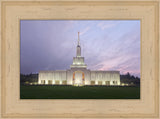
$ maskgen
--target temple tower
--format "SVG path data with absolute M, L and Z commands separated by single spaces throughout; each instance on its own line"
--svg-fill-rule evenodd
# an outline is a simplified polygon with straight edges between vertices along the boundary
M 84 57 L 81 56 L 81 48 L 80 44 L 79 31 L 78 33 L 78 40 L 76 52 L 76 57 L 73 57 L 73 64 L 69 67 L 74 68 L 86 68 L 87 66 L 84 62 Z
M 81 57 L 81 49 L 79 36 L 79 31 L 78 34 L 78 41 L 77 48 L 77 52 L 76 57 Z

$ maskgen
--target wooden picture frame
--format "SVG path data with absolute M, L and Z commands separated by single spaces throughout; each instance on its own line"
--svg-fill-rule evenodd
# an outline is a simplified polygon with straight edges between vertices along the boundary
M 111 1 L 107 0 L 99 1 L 98 0 L 92 1 L 76 1 L 72 0 L 58 1 L 53 0 L 47 1 L 43 0 L 39 1 L 8 0 L 1 0 L 1 36 L 2 34 L 0 45 L 1 43 L 1 81 L 0 79 L 1 87 L 0 95 L 1 111 L 1 115 L 0 115 L 2 119 L 9 118 L 138 118 L 143 119 L 141 118 L 159 119 L 159 105 L 160 107 L 159 98 L 159 30 L 159 6 L 160 2 L 159 0 L 135 1 L 128 0 L 122 1 Z M 130 99 L 126 100 L 120 99 L 113 100 L 109 99 L 104 100 L 104 99 L 95 100 L 93 99 L 89 100 L 83 99 L 85 100 L 61 100 L 47 99 L 41 100 L 36 99 L 32 100 L 25 99 L 21 100 L 20 97 L 20 28 L 20 19 L 30 19 L 34 20 L 39 19 L 69 19 L 76 20 L 80 19 L 95 20 L 105 20 L 109 19 L 124 20 L 130 20 L 135 19 L 141 21 L 141 88 L 141 94 L 140 99 Z

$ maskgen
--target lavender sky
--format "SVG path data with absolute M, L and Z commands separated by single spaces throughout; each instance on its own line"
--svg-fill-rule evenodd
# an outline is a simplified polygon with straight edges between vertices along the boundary
M 121 74 L 125 74 L 125 73 L 129 72 L 134 75 L 140 77 L 140 20 L 21 20 L 21 54 L 20 52 L 21 64 L 20 69 L 22 73 L 26 74 L 39 72 L 41 70 L 64 70 L 69 69 L 73 58 L 76 54 L 76 49 L 78 34 L 80 31 L 80 41 L 82 52 L 82 54 L 85 58 L 85 63 L 87 64 L 87 68 L 93 70 L 119 70 Z

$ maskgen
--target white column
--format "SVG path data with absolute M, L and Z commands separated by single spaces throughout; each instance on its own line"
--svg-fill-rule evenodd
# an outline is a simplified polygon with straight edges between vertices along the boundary
M 38 80 L 38 84 L 41 84 L 41 80 L 39 78 Z
M 48 80 L 45 80 L 45 84 L 48 84 Z
M 69 83 L 68 81 L 67 84 L 73 85 L 73 81 L 71 79 Z
M 91 81 L 90 81 L 86 79 L 83 81 L 85 81 L 85 85 L 91 85 Z
M 105 81 L 102 81 L 102 85 L 105 85 Z
M 55 80 L 52 80 L 52 84 L 55 84 Z
M 96 85 L 98 85 L 98 81 L 96 79 L 95 84 Z
M 62 84 L 62 80 L 60 80 L 60 86 Z
M 117 85 L 120 85 L 120 81 L 117 81 Z
M 40 81 L 41 77 L 40 72 L 38 75 L 38 84 L 41 84 L 41 79 Z
M 111 79 L 110 84 L 111 85 L 113 85 L 113 81 Z

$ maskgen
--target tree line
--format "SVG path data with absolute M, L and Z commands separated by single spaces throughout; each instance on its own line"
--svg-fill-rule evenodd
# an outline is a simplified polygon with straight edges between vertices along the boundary
M 30 73 L 32 74 L 20 74 L 20 82 L 21 84 L 34 83 L 38 82 L 38 74 L 34 74 Z
M 134 77 L 136 76 L 132 75 L 128 72 L 127 74 L 120 75 L 120 79 L 121 83 L 129 84 L 140 85 L 140 78 L 138 77 Z

